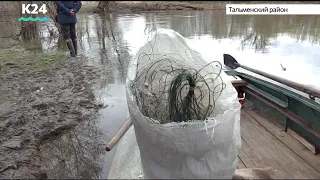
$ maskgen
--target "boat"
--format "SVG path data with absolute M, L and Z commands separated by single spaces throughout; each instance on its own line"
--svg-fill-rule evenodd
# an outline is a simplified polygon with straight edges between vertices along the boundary
M 320 157 L 319 153 L 320 145 L 320 112 L 319 95 L 318 91 L 311 90 L 299 84 L 288 81 L 241 65 L 231 56 L 225 55 L 225 62 L 226 67 L 224 70 L 234 87 L 238 93 L 239 101 L 242 105 L 241 112 L 241 149 L 238 154 L 238 164 L 234 179 L 301 179 L 320 179 Z M 129 118 L 111 140 L 106 149 L 110 151 L 113 147 L 117 148 L 115 154 L 111 167 L 108 178 L 113 179 L 141 179 L 143 176 L 138 145 L 136 140 L 134 128 Z M 226 63 L 226 59 L 230 58 L 236 66 Z

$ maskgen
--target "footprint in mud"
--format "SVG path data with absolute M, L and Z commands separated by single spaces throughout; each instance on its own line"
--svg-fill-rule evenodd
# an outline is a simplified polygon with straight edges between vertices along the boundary
M 42 104 L 38 104 L 32 105 L 32 108 L 39 110 L 44 110 L 48 109 L 51 105 L 52 104 L 40 103 Z
M 91 101 L 87 99 L 82 99 L 84 100 L 80 100 L 79 105 L 86 108 L 93 108 L 94 106 Z
M 6 63 L 2 65 L 0 65 L 0 70 L 4 69 L 5 67 L 12 68 L 10 69 L 15 68 L 20 68 L 20 69 L 22 68 L 18 65 L 14 63 L 9 62 L 7 63 Z
M 1 145 L 7 148 L 13 149 L 17 149 L 21 148 L 21 144 L 22 142 L 20 136 L 14 136 L 12 137 Z

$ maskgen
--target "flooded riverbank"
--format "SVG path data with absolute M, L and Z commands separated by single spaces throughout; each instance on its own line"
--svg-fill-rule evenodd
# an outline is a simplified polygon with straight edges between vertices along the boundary
M 319 38 L 320 16 L 227 16 L 224 11 L 161 11 L 129 13 L 80 14 L 77 26 L 77 33 L 79 41 L 80 52 L 84 58 L 79 61 L 72 61 L 68 64 L 55 70 L 36 74 L 37 81 L 29 80 L 30 74 L 23 76 L 19 73 L 12 78 L 5 81 L 9 84 L 7 91 L 17 92 L 15 103 L 22 101 L 21 105 L 31 106 L 33 102 L 23 101 L 21 94 L 26 92 L 16 88 L 16 84 L 30 89 L 30 93 L 42 93 L 41 86 L 44 90 L 57 87 L 40 96 L 41 102 L 52 96 L 46 105 L 35 106 L 34 114 L 29 113 L 28 108 L 24 109 L 20 114 L 25 114 L 32 119 L 26 122 L 40 122 L 41 128 L 34 128 L 22 124 L 13 125 L 15 121 L 4 115 L 0 117 L 2 122 L 11 122 L 2 127 L 6 138 L 16 136 L 12 129 L 16 126 L 21 126 L 22 130 L 31 134 L 38 133 L 42 128 L 46 132 L 54 131 L 56 125 L 64 125 L 64 123 L 53 124 L 47 116 L 58 117 L 54 112 L 68 110 L 64 105 L 68 105 L 74 108 L 82 108 L 75 112 L 70 110 L 71 115 L 62 116 L 68 122 L 75 122 L 76 128 L 71 128 L 60 136 L 38 146 L 33 144 L 24 147 L 38 147 L 21 157 L 21 167 L 25 167 L 30 161 L 26 158 L 33 153 L 38 153 L 34 165 L 30 165 L 34 170 L 39 169 L 41 165 L 48 178 L 107 178 L 115 150 L 106 153 L 103 148 L 128 116 L 125 92 L 125 81 L 128 64 L 137 51 L 150 37 L 150 32 L 160 28 L 169 28 L 178 32 L 187 39 L 191 46 L 211 60 L 222 60 L 222 54 L 227 53 L 232 55 L 241 63 L 260 70 L 315 87 L 320 87 L 319 80 L 320 76 L 318 72 L 320 68 L 319 59 Z M 44 27 L 39 50 L 44 52 L 55 53 L 62 50 L 57 44 L 61 43 L 57 37 L 50 37 Z M 5 177 L 10 177 L 14 170 L 16 161 L 10 160 L 0 168 Z M 89 105 L 79 106 L 80 101 L 90 99 L 90 105 L 99 102 L 105 104 L 104 109 L 99 105 L 93 107 Z M 21 149 L 17 149 L 12 156 L 20 157 Z M 65 84 L 73 84 L 73 89 L 63 89 Z M 88 113 L 92 114 L 92 118 L 78 119 Z M 10 77 L 0 70 L 2 80 Z M 6 73 L 11 72 L 13 64 L 6 67 Z M 51 75 L 51 79 L 42 78 L 44 73 Z M 55 96 L 55 93 L 62 93 L 64 96 Z M 85 78 L 93 79 L 90 84 Z M 8 107 L 3 101 L 1 106 Z M 285 67 L 286 71 L 282 70 L 281 65 Z M 39 87 L 31 89 L 31 85 Z M 0 154 L 8 152 L 4 149 Z M 6 140 L 2 138 L 1 143 Z M 95 101 L 91 101 L 94 96 Z M 27 133 L 24 137 L 28 137 Z
M 86 58 L 80 57 L 70 59 L 66 58 L 65 53 L 36 53 L 19 49 L 0 50 L 1 67 L 0 74 L 1 79 L 0 90 L 0 155 L 0 178 L 46 178 L 48 174 L 46 170 L 41 165 L 42 159 L 39 153 L 40 146 L 47 143 L 51 145 L 51 140 L 56 139 L 82 122 L 91 122 L 97 118 L 97 113 L 99 109 L 103 108 L 103 103 L 96 101 L 92 88 L 100 77 L 99 69 L 85 64 Z

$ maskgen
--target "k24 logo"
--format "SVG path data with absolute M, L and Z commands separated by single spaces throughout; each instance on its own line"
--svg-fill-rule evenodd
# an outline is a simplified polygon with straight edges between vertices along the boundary
M 38 14 L 40 13 L 45 14 L 47 13 L 46 4 L 41 5 L 40 9 L 39 6 L 36 4 L 22 4 L 22 14 Z M 30 10 L 31 8 L 31 12 Z

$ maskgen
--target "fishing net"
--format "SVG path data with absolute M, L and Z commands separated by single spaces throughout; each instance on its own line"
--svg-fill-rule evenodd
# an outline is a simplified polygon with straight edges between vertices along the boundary
M 198 53 L 191 49 L 181 35 L 172 30 L 160 29 L 154 34 L 153 38 L 140 48 L 128 69 L 127 90 L 127 95 L 129 111 L 133 121 L 141 156 L 141 160 L 144 176 L 150 178 L 232 178 L 237 162 L 237 152 L 240 145 L 240 105 L 237 98 L 237 93 L 222 70 L 222 64 L 218 61 L 207 61 Z
M 199 54 L 186 46 L 184 47 L 177 47 L 174 45 L 180 45 L 181 36 L 176 39 L 170 38 L 169 34 L 157 34 L 156 38 L 147 45 L 146 49 L 137 56 L 136 63 L 132 65 L 136 67 L 134 77 L 131 81 L 130 79 L 129 89 L 133 96 L 135 101 L 143 115 L 152 118 L 154 122 L 164 124 L 170 122 L 182 122 L 192 120 L 204 120 L 213 113 L 216 106 L 216 101 L 225 87 L 225 85 L 220 75 L 222 68 L 220 61 L 207 62 L 203 61 Z M 161 43 L 160 47 L 154 43 Z M 169 38 L 171 41 L 164 41 Z

